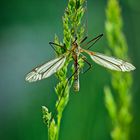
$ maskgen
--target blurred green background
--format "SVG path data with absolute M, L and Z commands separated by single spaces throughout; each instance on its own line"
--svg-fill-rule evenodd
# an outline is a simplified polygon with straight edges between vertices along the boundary
M 62 41 L 63 35 L 62 18 L 64 10 L 67 5 L 67 1 L 40 0 L 6 0 L 0 2 L 0 79 L 0 140 L 46 140 L 47 138 L 47 129 L 42 120 L 41 106 L 44 105 L 48 107 L 52 110 L 54 110 L 54 105 L 56 98 L 54 91 L 54 88 L 57 82 L 56 78 L 54 76 L 42 81 L 30 84 L 25 82 L 25 75 L 35 66 L 55 57 L 53 49 L 49 46 L 48 42 L 53 40 L 56 33 Z M 64 112 L 62 122 L 60 134 L 60 140 L 110 140 L 111 122 L 104 104 L 104 94 L 103 89 L 110 81 L 110 76 L 107 70 L 95 64 L 92 70 L 85 74 L 80 76 L 80 82 L 81 88 L 79 94 L 74 94 L 74 90 L 71 90 L 71 95 L 69 104 Z M 140 139 L 139 133 L 140 131 L 140 114 L 139 110 L 140 104 L 140 50 L 140 44 L 139 40 L 140 32 L 140 0 L 124 0 L 126 1 L 119 1 L 122 8 L 122 14 L 124 22 L 124 30 L 129 46 L 129 56 L 133 63 L 137 69 L 133 72 L 134 82 L 132 90 L 133 96 L 133 103 L 132 112 L 134 116 L 131 129 L 131 139 L 136 140 Z M 88 34 L 90 38 L 104 32 L 105 16 L 105 10 L 107 2 L 106 0 L 88 0 Z M 102 40 L 97 43 L 92 49 L 103 53 L 107 46 L 105 35 Z

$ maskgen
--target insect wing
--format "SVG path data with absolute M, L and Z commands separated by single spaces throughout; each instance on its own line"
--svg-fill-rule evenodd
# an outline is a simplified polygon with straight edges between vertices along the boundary
M 103 66 L 109 69 L 119 71 L 123 71 L 123 72 L 127 71 L 131 71 L 136 69 L 132 64 L 124 61 L 123 60 L 112 57 L 107 56 L 103 54 L 95 52 L 91 52 L 90 55 L 90 56 L 92 59 L 94 61 L 98 64 Z
M 47 62 L 44 64 L 37 67 L 27 74 L 26 79 L 26 81 L 30 82 L 34 82 L 40 80 L 41 80 L 50 76 L 62 68 L 65 62 L 66 58 L 65 56 L 60 56 L 62 57 L 59 57 L 48 62 Z

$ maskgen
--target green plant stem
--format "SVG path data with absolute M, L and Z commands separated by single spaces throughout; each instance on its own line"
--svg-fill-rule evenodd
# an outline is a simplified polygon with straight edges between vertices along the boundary
M 60 127 L 62 116 L 62 114 L 58 116 L 57 121 L 58 132 L 56 136 L 56 140 L 60 139 L 59 138 Z
M 68 103 L 69 99 L 69 94 L 71 86 L 73 82 L 73 77 L 69 83 L 67 80 L 67 67 L 72 58 L 70 55 L 69 57 L 67 57 L 65 64 L 62 69 L 57 72 L 56 75 L 56 76 L 59 81 L 55 88 L 55 91 L 58 98 L 55 105 L 55 110 L 58 112 L 53 116 L 52 114 L 54 113 L 49 113 L 48 108 L 44 107 L 45 106 L 42 107 L 43 113 L 43 117 L 44 121 L 47 125 L 48 129 L 48 139 L 51 140 L 58 140 L 59 138 L 59 134 L 62 116 L 63 112 L 65 108 Z M 63 46 L 67 48 L 65 49 L 61 48 L 56 46 L 57 55 L 59 56 L 60 55 L 64 53 L 66 49 L 70 49 L 72 43 L 75 39 L 75 36 L 77 36 L 79 42 L 81 39 L 84 33 L 84 27 L 81 22 L 83 16 L 85 11 L 85 5 L 84 7 L 85 1 L 86 0 L 69 0 L 68 5 L 65 11 L 63 18 L 63 26 L 64 30 L 63 33 L 64 34 L 63 43 L 59 42 L 59 40 L 57 36 L 55 36 L 55 43 L 63 45 L 64 43 L 65 45 Z M 73 67 L 72 70 L 73 72 Z

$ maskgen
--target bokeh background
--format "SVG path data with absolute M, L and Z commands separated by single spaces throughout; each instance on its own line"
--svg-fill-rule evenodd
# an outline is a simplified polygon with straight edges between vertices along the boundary
M 42 81 L 30 84 L 25 81 L 25 74 L 35 66 L 55 57 L 55 53 L 48 43 L 49 41 L 53 41 L 55 33 L 59 36 L 61 41 L 63 37 L 62 17 L 68 1 L 40 0 L 4 0 L 0 2 L 0 140 L 47 140 L 47 129 L 42 120 L 42 115 L 41 106 L 43 105 L 48 106 L 50 110 L 54 110 L 54 105 L 56 98 L 54 88 L 57 82 L 56 78 L 54 76 Z M 60 140 L 110 140 L 111 123 L 106 109 L 104 103 L 104 96 L 103 87 L 108 84 L 110 80 L 110 76 L 107 70 L 95 64 L 92 70 L 85 74 L 80 76 L 80 82 L 81 88 L 79 93 L 76 95 L 72 89 L 69 103 L 65 111 L 64 110 L 60 134 Z M 128 41 L 130 58 L 137 69 L 133 72 L 134 82 L 132 89 L 133 99 L 132 114 L 133 112 L 133 120 L 131 128 L 131 139 L 136 140 L 140 139 L 139 133 L 140 131 L 140 84 L 140 31 L 140 4 L 139 0 L 125 0 L 120 2 L 122 9 L 122 14 L 124 22 L 124 32 Z M 107 4 L 107 0 L 88 0 L 88 32 L 89 38 L 105 32 L 104 26 L 105 24 L 105 9 Z M 106 39 L 106 35 L 92 49 L 103 53 L 107 46 Z

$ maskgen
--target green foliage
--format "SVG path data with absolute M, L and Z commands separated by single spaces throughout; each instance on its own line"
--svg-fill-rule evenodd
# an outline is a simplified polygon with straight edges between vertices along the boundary
M 113 121 L 114 122 L 115 122 L 117 114 L 117 110 L 114 99 L 112 95 L 111 91 L 109 87 L 105 87 L 104 90 L 106 95 L 105 96 L 106 106 L 109 110 L 109 114 L 111 118 Z
M 43 106 L 42 108 L 43 112 L 43 118 L 46 125 L 47 123 L 48 131 L 48 139 L 51 140 L 58 140 L 60 127 L 63 110 L 64 110 L 69 100 L 69 96 L 70 88 L 73 82 L 73 79 L 69 84 L 67 77 L 67 67 L 70 61 L 71 61 L 71 57 L 70 55 L 67 59 L 63 68 L 56 73 L 56 76 L 59 81 L 55 88 L 55 91 L 58 98 L 57 102 L 56 100 L 55 108 L 57 112 L 57 113 L 53 115 L 56 115 L 56 119 L 54 118 L 55 116 L 51 115 L 54 113 L 49 113 L 48 109 L 47 108 Z M 59 40 L 57 36 L 55 36 L 55 43 L 62 45 L 66 48 L 56 47 L 57 54 L 58 56 L 60 55 L 64 53 L 65 53 L 65 51 L 71 47 L 71 44 L 77 36 L 78 40 L 81 40 L 82 37 L 84 32 L 84 27 L 81 23 L 82 18 L 84 14 L 85 8 L 84 6 L 85 0 L 69 0 L 68 6 L 65 11 L 63 19 L 63 29 L 64 27 L 63 35 L 64 33 L 63 43 L 59 42 Z M 82 62 L 80 62 L 80 66 L 82 66 Z M 73 72 L 73 67 L 72 70 Z
M 50 129 L 48 131 L 49 139 L 52 140 L 56 139 L 57 129 L 54 119 L 52 119 L 52 117 L 51 113 L 48 112 L 48 108 L 44 106 L 42 106 L 43 118 L 45 124 L 47 124 L 47 127 Z M 51 120 L 51 125 L 50 123 Z
M 109 86 L 105 87 L 105 100 L 106 106 L 113 124 L 113 129 L 111 133 L 112 139 L 115 140 L 128 140 L 129 138 L 130 125 L 132 120 L 132 115 L 130 110 L 132 102 L 132 98 L 130 90 L 132 85 L 132 77 L 131 73 L 127 73 L 115 72 L 114 71 L 109 73 L 111 73 L 111 84 L 114 90 L 112 90 Z M 107 18 L 105 26 L 107 39 L 110 50 L 108 52 L 115 56 L 119 58 L 128 59 L 128 52 L 127 54 L 128 47 L 126 41 L 126 40 L 122 31 L 122 27 L 123 23 L 121 15 L 121 10 L 120 8 L 117 0 L 108 0 L 108 3 L 106 11 L 106 16 Z M 116 94 L 114 96 L 113 93 L 115 91 Z

